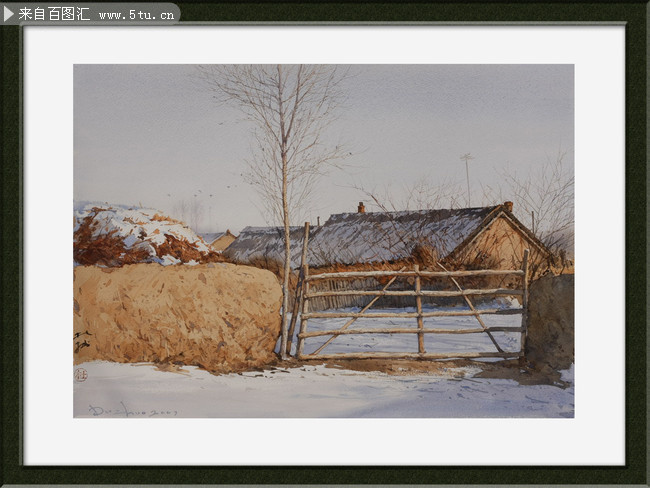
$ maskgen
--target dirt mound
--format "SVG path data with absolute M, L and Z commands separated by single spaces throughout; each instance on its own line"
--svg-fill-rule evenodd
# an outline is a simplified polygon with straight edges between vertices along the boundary
M 574 361 L 574 275 L 548 276 L 532 282 L 530 287 L 528 321 L 528 337 L 526 345 L 526 358 L 537 371 L 552 370 L 557 371 L 569 368 Z
M 145 263 L 157 263 L 162 265 L 181 264 L 192 264 L 224 261 L 222 255 L 212 249 L 195 233 L 181 222 L 165 216 L 155 210 L 104 205 L 104 206 L 89 205 L 75 213 L 74 241 L 74 264 L 87 265 L 97 265 L 109 267 L 119 267 L 126 264 Z
M 214 372 L 233 372 L 260 366 L 270 362 L 276 357 L 273 351 L 280 332 L 281 322 L 279 314 L 282 296 L 281 287 L 272 273 L 251 267 L 220 263 L 193 266 L 173 266 L 165 267 L 148 264 L 127 265 L 121 268 L 102 268 L 91 266 L 77 266 L 74 271 L 74 364 L 94 360 L 106 360 L 118 362 L 156 362 L 195 365 Z

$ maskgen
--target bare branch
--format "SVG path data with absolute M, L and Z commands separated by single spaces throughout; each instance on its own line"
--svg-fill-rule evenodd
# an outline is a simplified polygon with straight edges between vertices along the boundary
M 515 171 L 500 172 L 503 182 L 503 187 L 483 187 L 485 200 L 501 202 L 505 199 L 514 201 L 514 212 L 520 220 L 531 228 L 539 239 L 552 251 L 572 254 L 573 250 L 574 226 L 574 175 L 564 162 L 566 151 L 559 151 L 554 159 L 549 158 L 538 170 L 522 176 Z

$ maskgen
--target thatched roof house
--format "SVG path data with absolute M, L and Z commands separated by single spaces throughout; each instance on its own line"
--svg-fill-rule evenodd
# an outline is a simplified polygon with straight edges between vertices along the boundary
M 230 232 L 230 229 L 225 232 L 213 233 L 206 233 L 200 234 L 204 241 L 213 249 L 217 251 L 222 251 L 226 249 L 237 237 Z
M 309 241 L 308 259 L 310 266 L 325 266 L 334 264 L 349 265 L 364 263 L 397 261 L 424 252 L 433 259 L 450 263 L 454 265 L 478 268 L 515 268 L 520 267 L 524 249 L 530 249 L 532 262 L 537 264 L 550 257 L 550 252 L 512 213 L 512 203 L 507 202 L 501 205 L 474 208 L 388 212 L 365 212 L 365 208 L 360 204 L 358 213 L 333 214 L 324 225 L 312 229 Z M 244 229 L 239 237 L 226 251 L 226 255 L 243 263 L 255 256 L 265 256 L 281 260 L 283 256 L 282 228 L 249 228 Z M 294 227 L 291 232 L 292 267 L 299 267 L 303 236 L 303 227 Z
M 512 203 L 507 202 L 502 205 L 474 208 L 388 212 L 359 212 L 332 215 L 325 225 L 315 232 L 309 243 L 309 261 L 311 266 L 320 266 L 334 264 L 349 264 L 393 261 L 409 257 L 418 252 L 425 252 L 435 259 L 473 267 L 507 268 L 520 266 L 524 248 L 529 248 L 535 262 L 550 257 L 550 252 L 512 213 Z
M 241 263 L 251 263 L 257 261 L 278 261 L 282 262 L 284 259 L 284 229 L 281 227 L 249 227 L 243 229 L 237 238 L 224 250 L 223 255 L 236 262 Z M 303 241 L 303 235 L 304 231 L 303 227 L 291 227 L 290 232 L 291 239 L 292 267 L 299 267 Z

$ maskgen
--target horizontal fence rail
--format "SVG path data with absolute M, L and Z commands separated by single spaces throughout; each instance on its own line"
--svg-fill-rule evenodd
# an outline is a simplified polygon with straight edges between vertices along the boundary
M 313 281 L 331 279 L 363 278 L 374 277 L 415 277 L 432 278 L 437 277 L 441 278 L 450 277 L 483 276 L 490 276 L 509 275 L 524 276 L 523 270 L 475 270 L 453 271 L 445 271 L 441 272 L 433 271 L 397 271 L 383 270 L 381 271 L 366 271 L 316 274 L 306 277 L 304 281 Z
M 420 312 L 376 312 L 371 313 L 343 312 L 310 312 L 303 314 L 302 318 L 306 319 L 319 318 L 415 318 L 462 316 L 491 315 L 515 315 L 524 313 L 522 307 L 517 309 L 479 309 L 475 311 L 468 310 L 448 311 Z
M 306 224 L 300 279 L 300 325 L 296 355 L 298 359 L 363 359 L 367 358 L 390 359 L 507 358 L 522 357 L 527 332 L 526 317 L 528 298 L 528 264 L 529 250 L 524 251 L 522 269 L 448 271 L 441 265 L 442 271 L 422 271 L 416 264 L 413 270 L 358 271 L 309 275 L 309 267 L 306 260 L 308 228 Z M 320 353 L 324 348 L 339 336 L 356 334 L 415 334 L 418 339 L 418 352 L 390 352 Z M 497 351 L 433 353 L 426 352 L 423 337 L 427 334 L 474 334 L 486 333 Z M 331 297 L 365 297 L 373 297 L 371 301 L 358 312 L 330 312 L 310 311 L 310 300 L 321 300 Z M 480 288 L 463 289 L 455 278 L 461 277 L 509 276 L 517 276 L 522 282 L 522 289 L 496 288 Z M 310 286 L 316 282 L 333 283 L 343 280 L 359 280 L 385 278 L 390 279 L 381 290 L 339 289 L 338 284 L 328 291 L 310 291 Z M 415 297 L 415 312 L 367 312 L 380 297 Z M 425 328 L 423 319 L 430 317 L 455 317 L 460 316 L 474 316 L 481 327 L 455 329 L 434 327 Z M 462 297 L 470 310 L 446 310 L 422 311 L 422 297 Z M 474 297 L 507 296 L 520 297 L 521 307 L 508 309 L 496 308 L 476 309 L 469 297 Z M 416 319 L 416 325 L 409 327 L 383 327 L 348 329 L 358 319 L 396 318 Z M 521 333 L 520 350 L 512 352 L 502 350 L 491 332 Z M 481 317 L 485 315 L 513 315 L 522 314 L 520 327 L 487 326 Z M 340 318 L 350 319 L 337 330 L 307 331 L 308 320 Z M 446 278 L 454 284 L 456 290 L 421 290 L 423 278 Z M 312 353 L 304 354 L 305 339 L 330 335 L 328 340 Z M 414 278 L 413 290 L 387 290 L 399 278 Z
M 460 352 L 451 354 L 447 353 L 440 354 L 434 353 L 398 353 L 380 352 L 364 353 L 360 352 L 358 353 L 338 353 L 311 355 L 303 355 L 301 359 L 438 359 L 461 358 L 500 358 L 505 359 L 522 357 L 519 352 Z
M 450 297 L 473 296 L 485 295 L 496 296 L 523 296 L 524 290 L 502 289 L 467 289 L 460 291 L 446 291 L 442 290 L 424 291 L 419 292 L 407 290 L 379 290 L 375 291 L 369 290 L 353 290 L 337 291 L 311 292 L 304 296 L 309 299 L 318 297 L 339 296 L 416 296 L 439 297 Z
M 522 327 L 502 327 L 498 326 L 496 327 L 465 329 L 419 329 L 415 328 L 411 329 L 399 328 L 381 328 L 359 329 L 333 330 L 306 332 L 300 335 L 305 338 L 329 335 L 373 334 L 414 334 L 425 333 L 448 334 L 459 334 L 480 333 L 488 331 L 493 332 L 522 332 Z

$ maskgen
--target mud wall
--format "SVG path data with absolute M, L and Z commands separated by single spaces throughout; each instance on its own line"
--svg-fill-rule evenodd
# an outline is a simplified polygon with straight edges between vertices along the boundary
M 528 326 L 528 337 L 526 345 L 526 358 L 534 368 L 541 371 L 550 369 L 557 371 L 569 368 L 574 361 L 574 275 L 566 275 L 554 276 L 548 275 L 531 283 L 529 299 Z
M 272 272 L 250 267 L 221 263 L 211 263 L 195 266 L 181 265 L 164 267 L 157 264 L 137 264 L 116 268 L 102 268 L 91 266 L 76 266 L 74 273 L 74 364 L 92 360 L 105 360 L 119 362 L 165 362 L 199 366 L 212 372 L 231 372 L 265 364 L 275 358 L 273 350 L 281 329 L 280 311 L 282 296 L 281 288 Z

